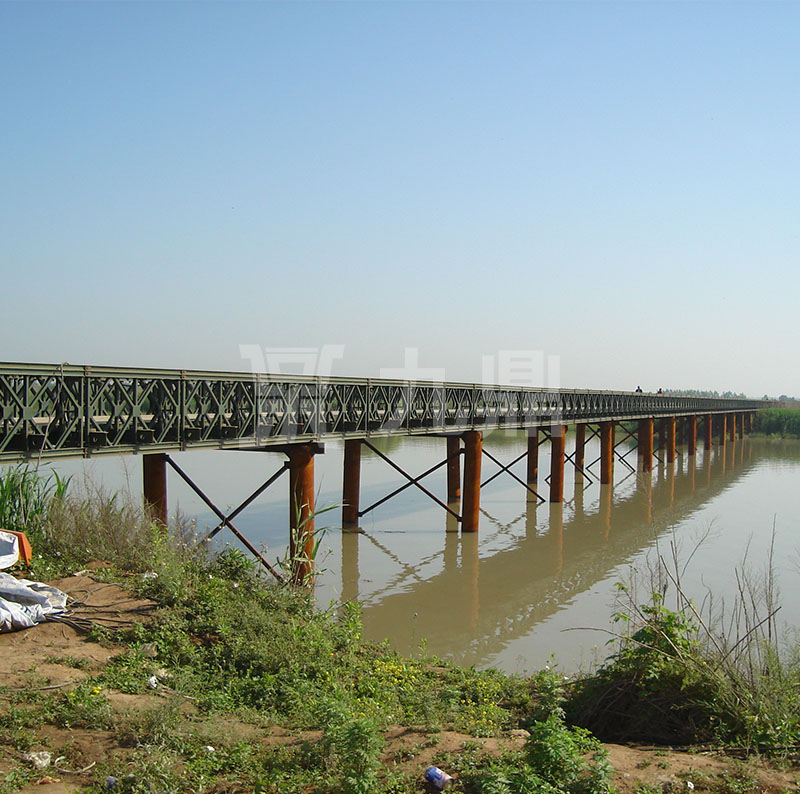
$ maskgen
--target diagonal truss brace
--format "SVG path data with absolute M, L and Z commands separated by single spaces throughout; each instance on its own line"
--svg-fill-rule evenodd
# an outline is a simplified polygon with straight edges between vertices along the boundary
M 366 439 L 362 439 L 362 443 L 407 479 L 407 483 L 382 499 L 358 513 L 359 518 L 378 506 L 411 486 L 415 486 L 443 508 L 458 521 L 461 522 L 461 516 L 421 484 L 420 480 L 447 464 L 451 459 L 463 453 L 461 451 L 447 458 L 417 477 L 413 477 L 406 472 L 398 465 Z
M 169 455 L 164 455 L 166 461 L 212 511 L 219 519 L 221 523 L 204 540 L 210 540 L 223 526 L 227 526 L 239 540 L 279 582 L 284 583 L 285 579 L 232 523 L 231 519 L 237 515 L 274 482 L 288 469 L 288 462 L 284 466 L 233 512 L 227 516 L 213 503 L 183 470 Z
M 510 470 L 512 466 L 527 456 L 527 451 L 524 452 L 507 465 L 502 463 L 484 448 L 482 453 L 500 467 L 500 470 L 482 482 L 479 486 L 482 488 L 505 472 L 523 486 L 531 493 L 542 503 L 546 500 L 539 494 L 527 483 Z

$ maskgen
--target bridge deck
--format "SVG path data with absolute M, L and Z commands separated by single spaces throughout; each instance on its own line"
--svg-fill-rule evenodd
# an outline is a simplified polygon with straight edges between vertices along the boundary
M 519 388 L 479 384 L 412 382 L 392 380 L 78 366 L 0 363 L 0 463 L 112 454 L 133 454 L 203 448 L 251 449 L 314 441 L 399 435 L 451 434 L 502 427 L 513 429 L 637 419 L 754 411 L 766 405 L 762 401 L 605 391 Z

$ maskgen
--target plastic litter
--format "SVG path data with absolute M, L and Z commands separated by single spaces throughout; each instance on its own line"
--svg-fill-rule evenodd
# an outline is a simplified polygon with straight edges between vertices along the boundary
M 430 766 L 425 770 L 425 780 L 441 790 L 445 789 L 452 782 L 453 778 L 438 767 Z
M 36 752 L 28 752 L 23 755 L 23 759 L 31 763 L 37 769 L 45 769 L 49 767 L 51 763 L 52 757 L 51 753 L 46 751 L 40 751 Z

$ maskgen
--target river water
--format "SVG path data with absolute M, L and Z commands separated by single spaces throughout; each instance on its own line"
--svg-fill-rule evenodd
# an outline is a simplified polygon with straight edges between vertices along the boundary
M 537 504 L 513 478 L 503 474 L 481 490 L 481 531 L 462 535 L 444 510 L 413 486 L 362 517 L 361 532 L 341 532 L 339 507 L 317 516 L 317 528 L 325 527 L 320 548 L 315 596 L 321 608 L 333 608 L 344 600 L 360 600 L 366 638 L 378 641 L 386 639 L 402 654 L 424 650 L 466 666 L 497 667 L 510 672 L 532 672 L 554 659 L 566 672 L 584 668 L 606 657 L 617 584 L 656 566 L 660 555 L 673 567 L 677 558 L 682 588 L 698 605 L 712 597 L 717 605 L 736 596 L 736 571 L 748 570 L 756 577 L 766 566 L 773 547 L 773 565 L 781 591 L 781 621 L 790 628 L 800 625 L 800 442 L 745 438 L 690 457 L 684 452 L 672 466 L 659 461 L 650 475 L 633 473 L 617 460 L 614 486 L 599 486 L 599 463 L 589 468 L 591 480 L 575 477 L 568 463 L 563 505 Z M 281 454 L 201 451 L 173 456 L 223 510 L 235 507 L 283 463 Z M 284 477 L 235 521 L 238 528 L 272 560 L 284 553 L 287 540 L 287 482 Z M 137 499 L 140 493 L 140 461 L 132 456 L 88 463 L 59 462 L 61 472 L 102 480 L 110 488 L 128 487 Z M 417 475 L 446 457 L 443 438 L 386 439 L 379 447 L 410 474 Z M 362 510 L 405 482 L 397 472 L 365 448 L 362 458 Z M 317 509 L 341 503 L 342 447 L 331 443 L 316 461 Z M 196 518 L 200 527 L 214 524 L 212 516 L 191 491 L 170 471 L 170 506 Z M 497 431 L 486 437 L 484 447 L 506 463 L 525 451 L 525 434 Z M 541 445 L 539 491 L 547 498 L 548 448 Z M 443 497 L 445 489 L 443 468 L 423 481 L 430 490 Z M 587 464 L 600 456 L 597 440 L 586 443 Z M 487 457 L 483 457 L 483 479 L 498 469 Z M 524 459 L 512 470 L 524 479 Z M 625 458 L 635 465 L 635 450 Z

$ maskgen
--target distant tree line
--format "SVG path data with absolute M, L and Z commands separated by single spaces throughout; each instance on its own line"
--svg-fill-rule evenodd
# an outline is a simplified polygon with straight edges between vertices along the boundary
M 664 389 L 666 394 L 678 396 L 703 397 L 732 398 L 745 398 L 748 396 L 743 393 L 737 393 L 730 391 L 725 391 L 721 393 L 715 390 L 681 389 Z M 763 399 L 771 399 L 766 397 Z

